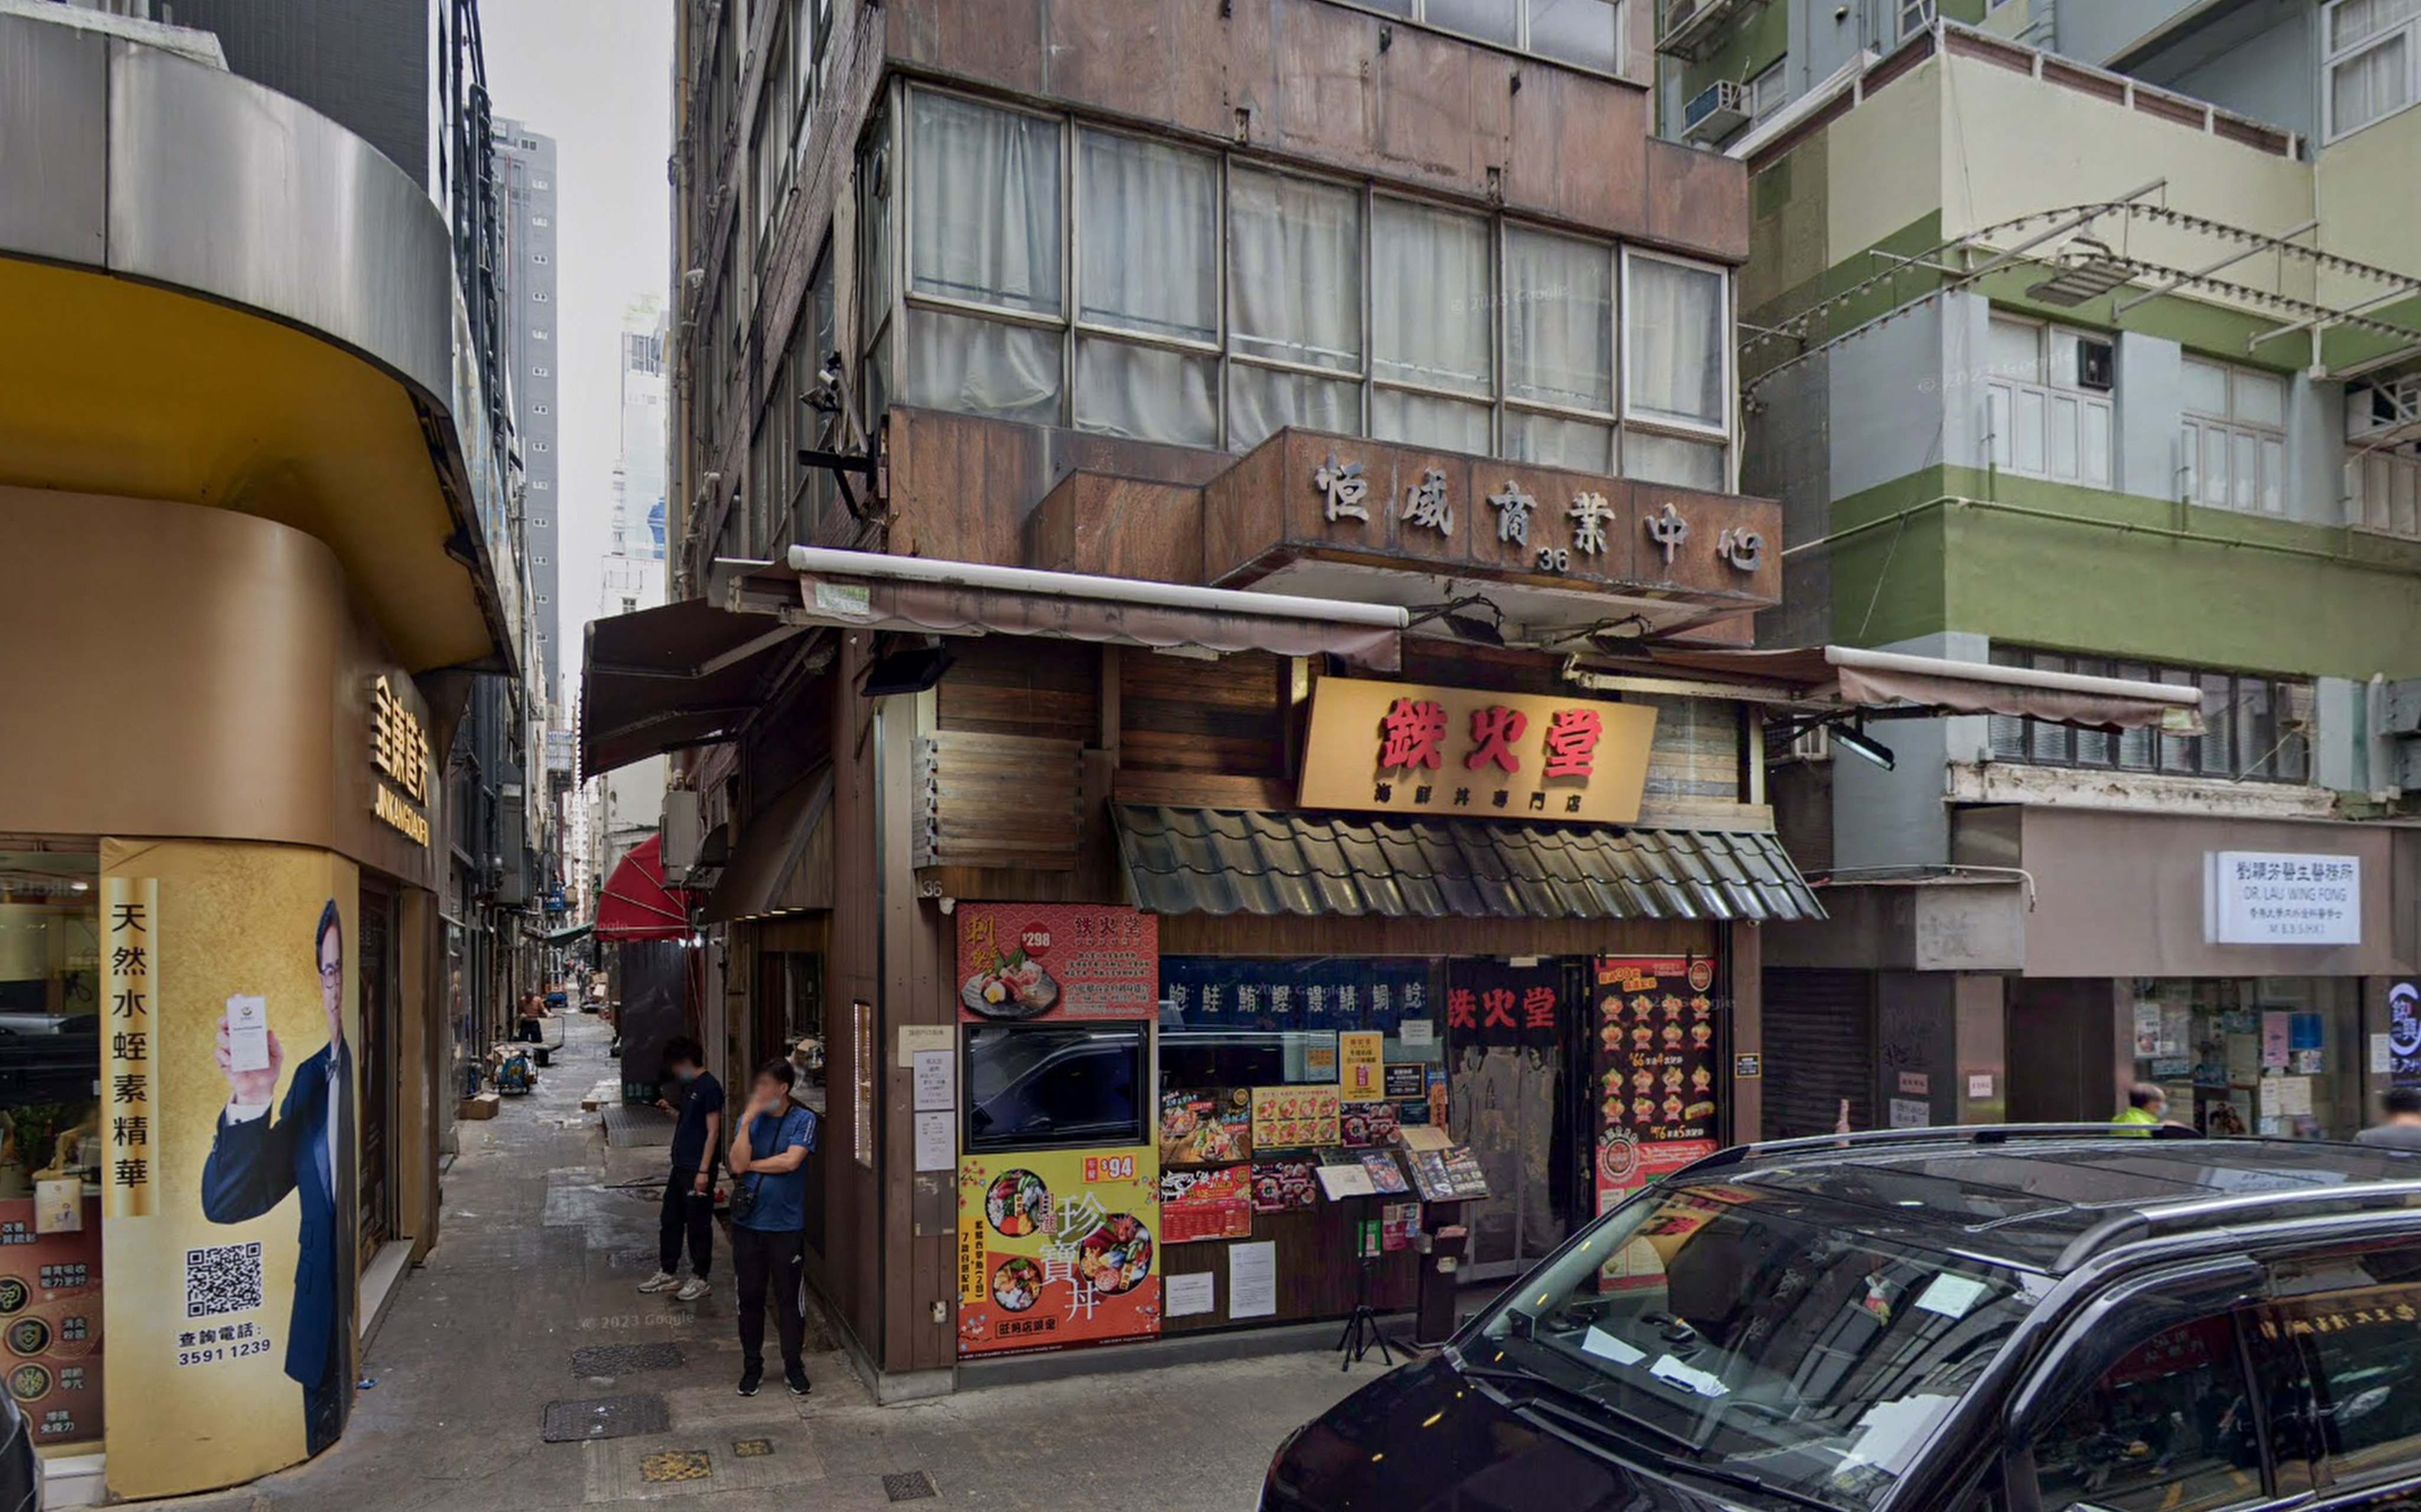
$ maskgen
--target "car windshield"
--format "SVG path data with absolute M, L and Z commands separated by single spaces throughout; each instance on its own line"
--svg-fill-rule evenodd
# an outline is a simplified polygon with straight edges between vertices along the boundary
M 1890 1225 L 1790 1193 L 1744 1186 L 1662 1187 L 1617 1208 L 1482 1317 L 1458 1340 L 1462 1367 L 1474 1376 L 1515 1378 L 1510 1395 L 1535 1380 L 1537 1399 L 1567 1420 L 1578 1414 L 1722 1480 L 1754 1482 L 1789 1499 L 1864 1512 L 1887 1492 L 2021 1320 L 2045 1285 L 2038 1276 L 1881 1238 Z

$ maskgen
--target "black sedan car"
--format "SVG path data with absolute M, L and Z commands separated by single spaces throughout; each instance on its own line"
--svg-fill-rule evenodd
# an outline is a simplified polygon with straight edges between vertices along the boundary
M 1290 1437 L 1270 1468 L 1261 1512 L 2210 1512 L 2222 1508 L 2421 1508 L 2421 1157 L 2361 1146 L 2269 1141 L 2121 1138 L 2097 1128 L 1898 1131 L 1728 1150 L 1663 1182 L 1592 1224 L 1469 1324 L 1437 1356 L 1385 1376 Z

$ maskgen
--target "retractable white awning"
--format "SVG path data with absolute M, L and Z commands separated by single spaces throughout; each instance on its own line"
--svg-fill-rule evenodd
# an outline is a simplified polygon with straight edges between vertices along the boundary
M 2203 733 L 2198 687 L 1960 661 L 1836 646 L 1775 650 L 1653 650 L 1647 664 L 1653 668 L 1752 679 L 1787 686 L 1792 706 L 1914 714 L 1996 714 L 2105 730 L 2147 728 L 2182 737 Z M 1584 687 L 1621 677 L 1576 669 L 1570 675 Z

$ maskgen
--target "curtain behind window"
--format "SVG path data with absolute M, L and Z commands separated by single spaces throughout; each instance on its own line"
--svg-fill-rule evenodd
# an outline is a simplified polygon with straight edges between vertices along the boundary
M 1507 226 L 1505 235 L 1507 397 L 1604 413 L 1613 408 L 1612 323 L 1613 299 L 1612 258 L 1607 246 Z
M 1352 190 L 1238 167 L 1232 170 L 1229 225 L 1231 348 L 1237 354 L 1357 373 L 1363 366 L 1361 199 Z
M 1380 380 L 1490 397 L 1493 370 L 1489 226 L 1484 220 L 1421 205 L 1381 198 L 1376 205 L 1372 242 L 1374 377 Z
M 1083 254 L 1079 273 L 1079 311 L 1084 320 L 1160 336 L 1213 343 L 1218 335 L 1218 187 L 1216 160 L 1153 143 L 1087 131 L 1079 134 Z
M 1718 429 L 1726 425 L 1723 281 L 1720 273 L 1639 257 L 1630 261 L 1626 327 L 1629 354 L 1627 409 L 1634 416 Z
M 913 288 L 919 292 L 1055 317 L 1062 308 L 1060 251 L 1062 241 L 1058 123 L 920 91 L 914 94 L 913 160 L 909 187 Z

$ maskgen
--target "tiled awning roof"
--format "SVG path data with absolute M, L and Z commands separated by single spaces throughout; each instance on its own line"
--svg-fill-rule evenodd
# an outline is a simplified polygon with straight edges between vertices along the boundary
M 1120 804 L 1116 810 L 1121 853 L 1139 908 L 1160 913 L 1577 919 L 1820 919 L 1824 910 L 1772 835 L 1706 831 L 1634 830 L 1463 820 L 1414 820 Z

